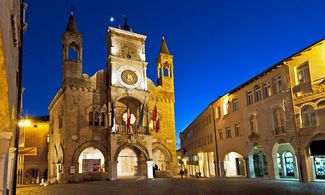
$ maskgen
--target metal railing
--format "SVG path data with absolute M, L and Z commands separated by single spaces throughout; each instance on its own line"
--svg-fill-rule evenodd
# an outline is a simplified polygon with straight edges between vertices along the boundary
M 128 130 L 127 125 L 118 125 L 117 123 L 116 128 L 116 133 L 119 134 L 129 135 L 136 134 L 142 134 L 147 135 L 149 134 L 149 130 L 148 127 L 143 127 L 137 128 L 136 125 L 130 125 L 130 127 Z

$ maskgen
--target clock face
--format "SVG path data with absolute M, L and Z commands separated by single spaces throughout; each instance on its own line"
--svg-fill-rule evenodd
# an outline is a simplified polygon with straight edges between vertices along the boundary
M 141 79 L 140 75 L 136 68 L 129 66 L 123 66 L 119 68 L 117 72 L 117 77 L 121 85 L 128 88 L 135 88 L 139 86 Z

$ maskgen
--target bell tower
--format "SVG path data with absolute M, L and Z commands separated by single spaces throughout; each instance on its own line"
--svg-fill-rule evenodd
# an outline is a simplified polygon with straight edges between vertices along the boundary
M 161 43 L 160 52 L 156 60 L 157 66 L 157 71 L 158 85 L 160 85 L 164 87 L 169 90 L 174 91 L 174 80 L 173 59 L 173 55 L 170 54 L 164 37 L 163 36 Z
M 62 36 L 62 44 L 63 48 L 62 52 L 63 62 L 63 83 L 66 83 L 70 81 L 68 80 L 79 78 L 83 77 L 82 76 L 82 36 L 79 32 L 74 18 L 73 12 L 71 12 L 66 29 Z

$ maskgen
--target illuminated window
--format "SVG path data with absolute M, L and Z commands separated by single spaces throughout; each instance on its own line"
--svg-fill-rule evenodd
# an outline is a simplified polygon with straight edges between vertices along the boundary
M 235 137 L 236 137 L 240 136 L 240 125 L 239 124 L 235 124 L 234 128 L 235 132 L 233 133 L 235 133 Z
M 221 129 L 219 129 L 218 132 L 219 140 L 222 140 L 223 138 L 223 133 Z
M 273 87 L 273 93 L 275 94 L 280 92 L 281 90 L 281 76 L 279 76 L 281 75 L 277 76 L 273 78 L 272 77 Z
M 219 105 L 216 109 L 216 117 L 218 120 L 221 116 L 221 109 Z
M 91 112 L 89 112 L 88 116 L 89 126 L 92 126 L 93 124 L 93 113 Z
M 229 138 L 231 138 L 231 129 L 232 128 L 228 127 L 226 129 L 226 136 L 227 140 Z
M 224 115 L 227 115 L 229 112 L 229 101 L 224 101 Z
M 235 111 L 239 110 L 239 103 L 238 99 L 234 99 L 233 102 L 233 111 Z
M 270 81 L 267 81 L 263 83 L 263 92 L 264 98 L 269 97 L 273 94 L 272 93 Z
M 303 127 L 307 127 L 316 126 L 316 114 L 312 106 L 306 106 L 304 107 L 303 107 L 301 112 L 302 124 Z
M 262 98 L 262 94 L 261 89 L 259 85 L 257 85 L 254 87 L 255 99 L 256 102 L 261 100 Z
M 297 76 L 299 84 L 303 83 L 310 82 L 310 79 L 309 66 L 308 62 L 306 62 L 298 68 L 297 72 Z
M 253 92 L 252 91 L 248 91 L 247 94 L 247 104 L 249 105 L 253 103 Z
M 99 113 L 97 112 L 95 113 L 94 122 L 94 126 L 99 126 Z

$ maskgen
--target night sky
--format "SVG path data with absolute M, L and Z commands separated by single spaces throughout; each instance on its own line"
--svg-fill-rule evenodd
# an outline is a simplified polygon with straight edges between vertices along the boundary
M 48 115 L 48 105 L 60 87 L 62 78 L 62 53 L 61 36 L 66 27 L 71 5 L 75 5 L 74 12 L 79 31 L 83 36 L 83 72 L 92 75 L 100 69 L 106 69 L 106 50 L 105 36 L 109 25 L 116 27 L 123 23 L 122 15 L 127 15 L 130 25 L 136 33 L 147 35 L 146 54 L 148 65 L 148 76 L 156 83 L 156 67 L 155 60 L 158 54 L 162 36 L 165 36 L 169 50 L 174 56 L 176 104 L 175 104 L 177 136 L 212 101 L 275 63 L 313 43 L 325 37 L 325 1 L 295 0 L 210 0 L 149 0 L 145 1 L 135 0 L 91 0 L 57 0 L 53 1 L 35 0 L 25 0 L 29 5 L 26 16 L 28 27 L 24 37 L 23 85 L 26 89 L 23 98 L 23 112 L 25 116 Z M 114 17 L 115 21 L 110 23 L 110 17 Z

